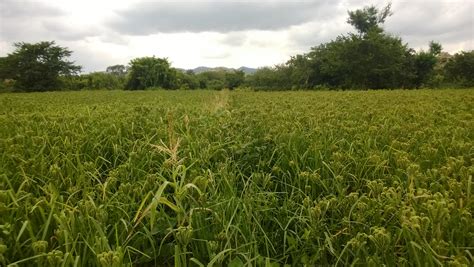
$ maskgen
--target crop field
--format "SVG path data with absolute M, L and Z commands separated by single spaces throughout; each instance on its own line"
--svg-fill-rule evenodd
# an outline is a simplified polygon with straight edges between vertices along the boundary
M 324 92 L 173 91 L 149 91 L 135 92 L 115 91 L 0 94 L 0 265 L 39 266 L 317 266 L 323 265 L 392 266 L 472 266 L 474 259 L 473 183 L 474 165 L 474 90 L 395 90 L 390 91 Z

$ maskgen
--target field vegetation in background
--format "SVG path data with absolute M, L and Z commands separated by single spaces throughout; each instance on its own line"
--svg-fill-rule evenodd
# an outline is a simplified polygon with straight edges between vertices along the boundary
M 465 88 L 474 87 L 474 51 L 460 51 L 452 55 L 444 51 L 440 43 L 431 40 L 428 51 L 411 49 L 398 35 L 387 32 L 384 28 L 385 21 L 392 15 L 391 3 L 382 8 L 370 6 L 348 12 L 347 23 L 354 27 L 355 32 L 340 35 L 328 42 L 314 45 L 307 53 L 294 55 L 284 63 L 261 68 L 245 73 L 249 68 L 230 69 L 222 67 L 214 68 L 199 67 L 193 70 L 188 70 L 173 68 L 169 59 L 148 56 L 132 59 L 127 66 L 118 64 L 107 67 L 104 72 L 97 72 L 79 75 L 81 67 L 68 59 L 73 52 L 67 48 L 56 45 L 53 41 L 45 41 L 33 44 L 21 42 L 13 44 L 16 50 L 4 57 L 0 57 L 0 92 L 68 90 L 114 90 L 118 89 L 137 90 L 160 88 L 171 90 L 182 89 L 188 90 L 201 89 L 220 90 L 224 89 L 247 88 L 270 91 L 287 90 L 341 90 L 416 88 Z M 199 69 L 208 69 L 203 72 Z
M 474 236 L 472 179 L 473 173 L 474 93 L 468 90 L 410 91 L 311 92 L 168 91 L 140 92 L 111 91 L 16 94 L 1 94 L 0 100 L 0 265 L 41 266 L 262 266 L 366 265 L 375 266 L 441 265 L 467 266 L 473 263 Z

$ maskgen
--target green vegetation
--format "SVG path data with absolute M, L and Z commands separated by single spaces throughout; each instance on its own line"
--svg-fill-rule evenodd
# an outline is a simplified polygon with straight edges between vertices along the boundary
M 474 50 L 469 52 L 463 52 L 455 54 L 451 60 L 447 61 L 445 68 L 447 78 L 456 84 L 462 85 L 466 87 L 474 87 Z
M 21 42 L 14 44 L 15 51 L 6 57 L 0 59 L 0 78 L 3 82 L 0 89 L 5 85 L 5 79 L 14 80 L 14 88 L 24 91 L 45 91 L 55 89 L 61 86 L 60 77 L 66 77 L 77 74 L 82 68 L 73 64 L 75 63 L 66 60 L 73 52 L 61 46 L 55 45 L 55 42 L 41 42 L 34 44 Z M 13 84 L 9 86 L 13 87 Z
M 76 77 L 70 76 L 80 69 L 65 59 L 71 55 L 71 51 L 58 46 L 54 46 L 54 42 L 43 42 L 36 44 L 19 43 L 15 45 L 17 49 L 6 57 L 0 59 L 0 91 L 82 90 L 113 89 L 139 90 L 160 88 L 169 89 L 209 89 L 216 90 L 249 87 L 255 90 L 277 90 L 300 89 L 312 90 L 367 89 L 424 88 L 443 87 L 474 87 L 474 51 L 462 51 L 453 56 L 442 51 L 442 45 L 436 42 L 430 42 L 428 51 L 416 51 L 403 42 L 401 38 L 385 31 L 382 24 L 392 15 L 390 4 L 381 9 L 372 6 L 348 12 L 348 22 L 357 32 L 338 36 L 335 40 L 312 47 L 308 53 L 293 56 L 286 63 L 259 69 L 253 74 L 247 76 L 240 70 L 221 68 L 200 73 L 173 68 L 167 58 L 145 57 L 132 59 L 127 66 L 115 65 L 107 67 L 106 71 L 80 75 Z
M 93 72 L 93 73 L 78 75 L 80 76 L 67 77 L 63 77 L 61 80 L 62 88 L 65 90 L 113 90 L 122 89 L 126 81 L 126 75 L 117 75 L 113 73 L 101 72 Z
M 126 89 L 131 90 L 142 90 L 148 88 L 153 88 L 159 87 L 169 89 L 173 88 L 176 82 L 176 71 L 171 68 L 170 64 L 167 59 L 158 58 L 154 57 L 145 57 L 133 59 L 130 63 L 130 72 L 128 81 L 126 85 Z
M 295 56 L 285 63 L 272 68 L 265 68 L 258 71 L 249 79 L 249 85 L 254 88 L 268 90 L 277 90 L 283 87 L 301 89 L 379 89 L 412 88 L 441 86 L 448 81 L 445 77 L 443 68 L 435 75 L 435 66 L 442 51 L 442 46 L 435 42 L 430 42 L 428 52 L 422 51 L 417 52 L 403 43 L 402 39 L 384 31 L 382 23 L 392 14 L 390 4 L 380 10 L 372 6 L 357 10 L 348 12 L 349 17 L 347 22 L 355 28 L 357 32 L 339 36 L 334 40 L 311 48 L 310 52 Z M 467 63 L 463 68 L 468 67 Z
M 469 90 L 444 90 L 336 92 L 254 92 L 224 91 L 155 91 L 151 92 L 119 91 L 0 94 L 0 265 L 39 266 L 206 266 L 284 266 L 345 265 L 378 266 L 440 265 L 467 266 L 474 262 L 473 183 L 474 93 Z

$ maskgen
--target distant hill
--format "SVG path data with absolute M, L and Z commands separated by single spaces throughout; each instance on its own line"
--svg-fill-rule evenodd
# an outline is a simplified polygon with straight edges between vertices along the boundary
M 201 72 L 215 71 L 219 70 L 230 71 L 237 70 L 242 71 L 246 74 L 251 74 L 255 73 L 257 69 L 243 66 L 237 69 L 230 68 L 224 67 L 214 67 L 214 68 L 203 66 L 199 66 L 199 67 L 192 69 L 191 70 L 196 74 L 203 73 Z
M 243 66 L 237 69 L 240 70 L 244 72 L 246 74 L 252 74 L 256 72 L 257 70 L 256 68 L 252 68 Z

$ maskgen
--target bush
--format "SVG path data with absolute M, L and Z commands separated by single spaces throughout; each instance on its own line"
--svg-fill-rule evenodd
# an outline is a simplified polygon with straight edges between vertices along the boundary
M 118 76 L 110 73 L 100 72 L 94 72 L 89 74 L 85 74 L 78 76 L 66 77 L 62 77 L 62 87 L 68 90 L 82 90 L 86 89 L 93 90 L 99 90 L 104 89 L 109 90 L 120 89 L 124 89 L 126 77 L 124 76 Z

